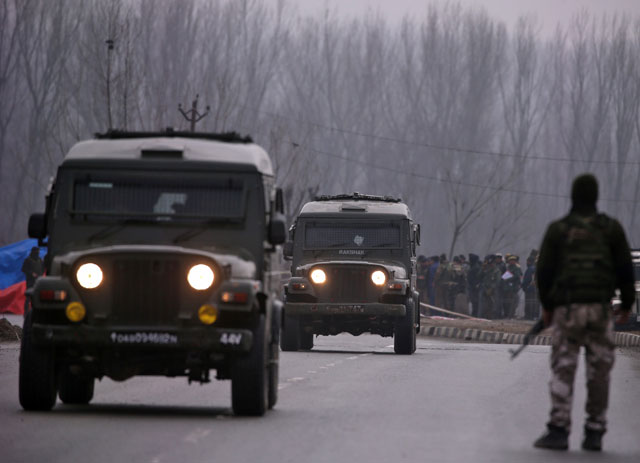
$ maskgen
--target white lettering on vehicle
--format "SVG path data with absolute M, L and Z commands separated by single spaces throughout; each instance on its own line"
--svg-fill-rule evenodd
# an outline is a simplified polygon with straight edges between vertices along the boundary
M 346 250 L 342 249 L 338 251 L 338 254 L 343 255 L 364 255 L 366 251 L 362 250 Z
M 220 338 L 220 342 L 221 344 L 230 345 L 237 345 L 241 344 L 242 340 L 242 333 L 222 333 L 221 337 Z
M 113 343 L 124 344 L 162 344 L 166 345 L 178 343 L 177 335 L 164 332 L 146 332 L 120 333 L 112 332 L 109 337 Z

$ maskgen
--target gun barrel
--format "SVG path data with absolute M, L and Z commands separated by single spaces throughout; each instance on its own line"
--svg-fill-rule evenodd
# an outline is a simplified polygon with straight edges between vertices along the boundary
M 539 319 L 525 335 L 522 343 L 518 349 L 510 349 L 511 357 L 512 360 L 516 358 L 526 347 L 536 335 L 537 335 L 545 328 L 543 319 Z

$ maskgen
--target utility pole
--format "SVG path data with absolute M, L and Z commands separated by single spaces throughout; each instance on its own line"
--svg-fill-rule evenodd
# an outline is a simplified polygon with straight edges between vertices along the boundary
M 209 113 L 210 107 L 211 106 L 207 106 L 204 114 L 200 114 L 197 109 L 199 94 L 197 94 L 195 100 L 193 100 L 191 109 L 184 111 L 181 104 L 178 105 L 178 109 L 185 119 L 190 122 L 190 128 L 191 132 L 195 132 L 195 125 Z
M 111 102 L 111 63 L 112 55 L 114 48 L 114 40 L 108 38 L 105 42 L 107 45 L 107 65 L 106 88 L 107 107 L 108 123 L 108 131 L 112 130 L 113 124 L 112 125 Z

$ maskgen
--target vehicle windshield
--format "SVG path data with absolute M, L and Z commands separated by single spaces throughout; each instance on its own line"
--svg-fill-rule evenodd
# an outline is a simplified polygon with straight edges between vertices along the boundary
M 360 249 L 401 248 L 401 222 L 344 223 L 334 222 L 307 222 L 305 226 L 304 243 L 305 249 Z
M 243 179 L 220 176 L 212 178 L 208 178 L 206 182 L 156 178 L 133 179 L 129 178 L 125 180 L 105 178 L 95 179 L 77 179 L 74 185 L 71 215 L 87 220 L 96 219 L 113 219 L 117 221 L 133 217 L 158 221 L 170 221 L 189 222 L 214 219 L 241 220 L 244 216 L 245 191 Z

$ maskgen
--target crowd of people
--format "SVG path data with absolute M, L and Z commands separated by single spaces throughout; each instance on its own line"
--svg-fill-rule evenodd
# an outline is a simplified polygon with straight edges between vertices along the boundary
M 538 252 L 534 248 L 527 258 L 524 273 L 521 267 L 519 256 L 512 254 L 488 254 L 482 261 L 477 254 L 458 255 L 449 260 L 445 254 L 428 257 L 422 255 L 417 258 L 417 286 L 421 296 L 421 301 L 438 308 L 488 319 L 512 319 L 516 317 L 516 311 L 520 298 L 520 291 L 524 292 L 524 318 L 530 320 L 538 319 L 540 315 L 540 306 L 534 277 Z M 433 314 L 437 314 L 434 309 L 430 309 Z

